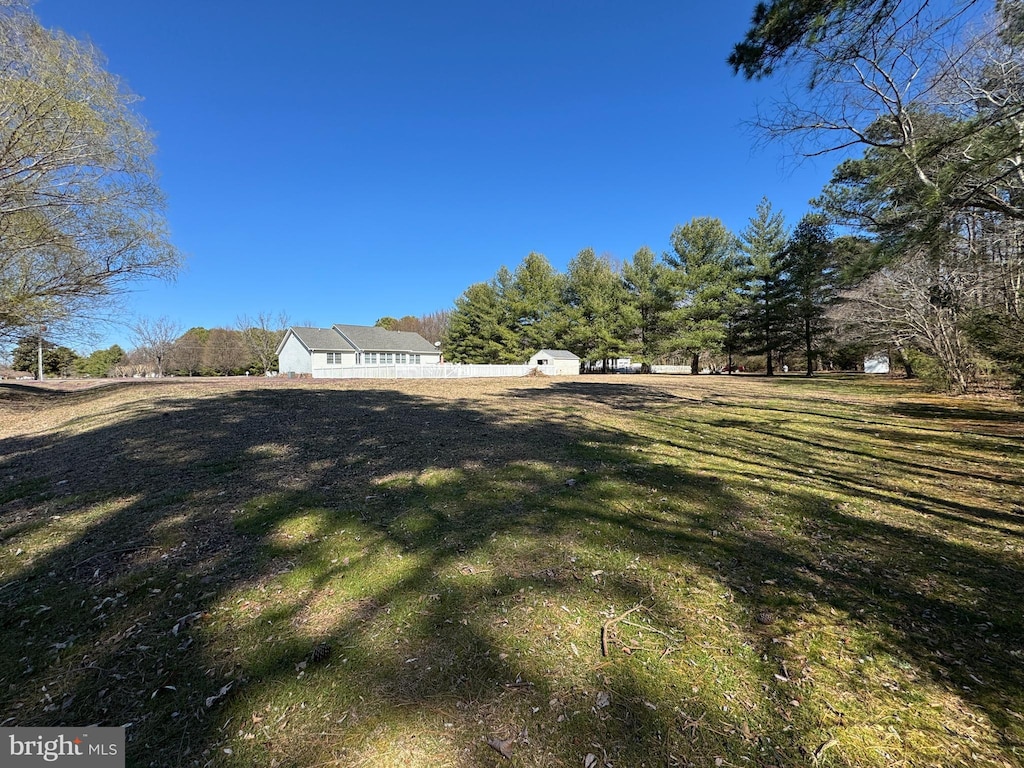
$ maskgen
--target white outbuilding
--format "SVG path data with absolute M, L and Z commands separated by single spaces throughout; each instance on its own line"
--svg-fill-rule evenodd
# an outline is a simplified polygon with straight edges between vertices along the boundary
M 889 355 L 885 352 L 878 352 L 865 357 L 864 362 L 864 372 L 875 374 L 888 374 L 890 371 L 890 360 Z
M 534 367 L 541 366 L 547 372 L 553 369 L 554 375 L 580 375 L 580 358 L 568 350 L 555 350 L 545 349 L 539 351 L 531 357 L 527 364 Z

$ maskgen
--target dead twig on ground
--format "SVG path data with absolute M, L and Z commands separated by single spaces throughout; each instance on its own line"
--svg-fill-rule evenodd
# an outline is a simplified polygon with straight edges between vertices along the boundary
M 621 621 L 627 616 L 639 610 L 644 607 L 644 602 L 649 598 L 645 598 L 620 615 L 610 618 L 602 625 L 601 636 L 601 644 L 602 656 L 606 657 L 609 655 L 608 650 L 608 644 L 609 632 L 614 625 Z
M 157 549 L 161 548 L 156 546 L 134 545 L 104 551 L 96 553 L 85 559 L 73 565 L 72 569 L 78 568 L 96 558 L 108 555 L 145 550 Z

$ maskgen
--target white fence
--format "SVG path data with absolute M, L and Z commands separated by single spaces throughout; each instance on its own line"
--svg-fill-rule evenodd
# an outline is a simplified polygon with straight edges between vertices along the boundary
M 447 379 L 493 377 L 523 377 L 535 371 L 547 375 L 556 375 L 557 371 L 554 366 L 504 365 L 466 365 L 456 364 L 428 365 L 380 365 L 321 368 L 313 369 L 312 374 L 313 378 L 378 379 L 416 378 L 429 379 Z

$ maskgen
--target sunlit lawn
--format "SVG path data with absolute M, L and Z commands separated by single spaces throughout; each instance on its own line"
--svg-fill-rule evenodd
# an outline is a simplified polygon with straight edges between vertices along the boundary
M 127 725 L 129 765 L 326 766 L 876 766 L 1019 765 L 1024 763 L 1024 427 L 1021 410 L 1010 401 L 942 398 L 882 377 L 594 377 L 461 382 L 252 382 L 129 384 L 69 393 L 0 386 L 0 719 L 3 725 Z

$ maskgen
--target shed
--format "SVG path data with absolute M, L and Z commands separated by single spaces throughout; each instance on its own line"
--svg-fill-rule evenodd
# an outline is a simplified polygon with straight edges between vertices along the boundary
M 580 375 L 580 358 L 568 350 L 557 350 L 543 349 L 534 354 L 527 363 L 530 366 L 548 366 L 553 368 L 555 375 Z

